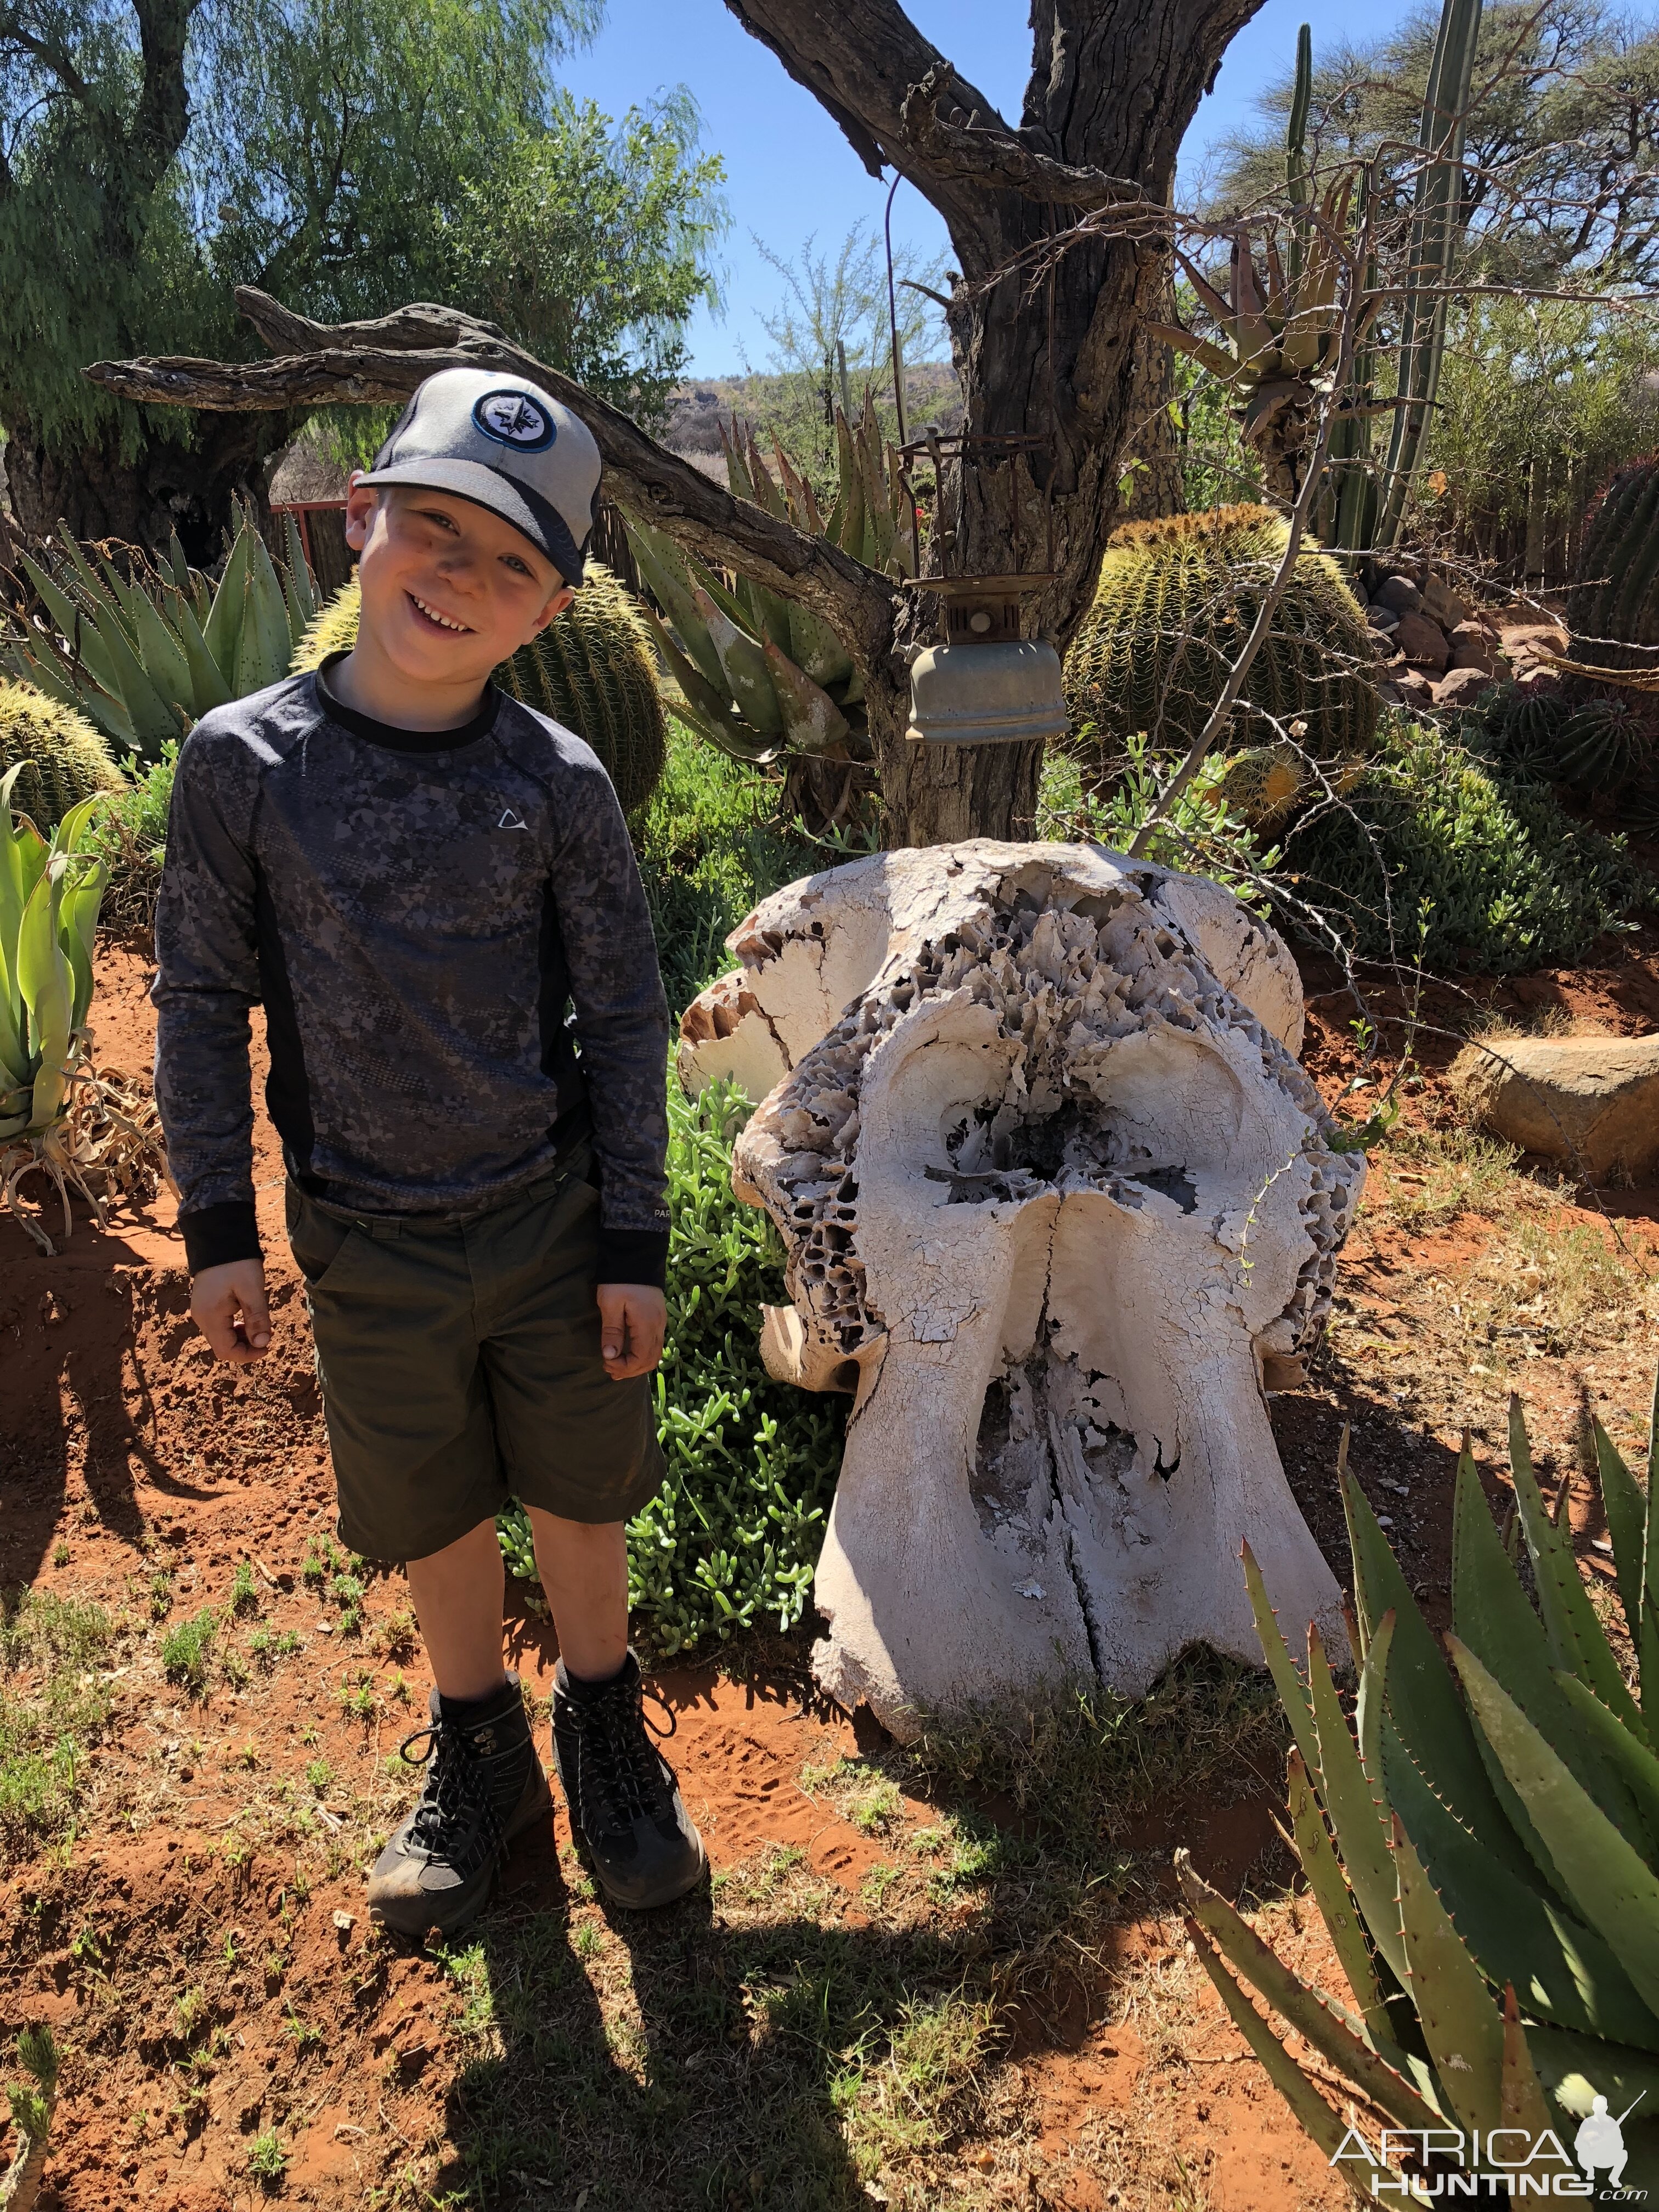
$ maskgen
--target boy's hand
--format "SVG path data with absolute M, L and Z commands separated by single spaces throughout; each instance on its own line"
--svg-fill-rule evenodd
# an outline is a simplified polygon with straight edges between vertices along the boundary
M 191 1281 L 191 1315 L 219 1360 L 245 1364 L 265 1355 L 271 1334 L 262 1261 L 249 1258 L 203 1269 Z
M 603 1358 L 609 1377 L 618 1381 L 649 1372 L 659 1364 L 665 1334 L 666 1308 L 664 1291 L 647 1285 L 601 1284 L 595 1290 L 601 1316 Z

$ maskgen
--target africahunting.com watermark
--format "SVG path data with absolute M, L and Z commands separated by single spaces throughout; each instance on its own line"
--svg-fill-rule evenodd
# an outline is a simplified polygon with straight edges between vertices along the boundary
M 1359 2163 L 1370 2170 L 1370 2194 L 1379 2201 L 1431 2202 L 1504 2198 L 1577 2198 L 1604 2203 L 1646 2201 L 1648 2191 L 1624 2184 L 1628 2154 L 1621 2129 L 1633 2106 L 1615 2118 L 1599 2094 L 1572 2139 L 1571 2154 L 1552 2128 L 1537 2133 L 1518 2128 L 1383 2130 L 1374 2145 L 1352 2124 L 1328 2162 L 1333 2166 Z

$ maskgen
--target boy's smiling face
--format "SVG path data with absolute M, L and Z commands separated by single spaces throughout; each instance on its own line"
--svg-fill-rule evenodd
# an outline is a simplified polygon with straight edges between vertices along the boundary
M 488 509 L 453 493 L 405 485 L 372 487 L 352 482 L 345 520 L 348 541 L 358 550 L 362 606 L 358 641 L 406 684 L 447 690 L 482 686 L 493 671 L 570 603 L 574 594 L 554 566 L 524 535 Z

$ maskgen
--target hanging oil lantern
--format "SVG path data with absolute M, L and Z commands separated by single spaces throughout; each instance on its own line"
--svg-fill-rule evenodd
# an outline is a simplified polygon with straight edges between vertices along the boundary
M 1021 635 L 1020 599 L 1040 592 L 1054 580 L 1052 515 L 1044 495 L 1048 562 L 1044 570 L 994 574 L 950 574 L 906 580 L 905 588 L 934 595 L 943 603 L 945 637 L 920 653 L 911 667 L 911 701 L 906 738 L 921 742 L 969 744 L 1032 742 L 1064 737 L 1069 726 L 1059 657 L 1051 642 Z M 922 439 L 899 449 L 906 487 L 912 460 L 926 453 L 934 463 L 938 547 L 947 570 L 957 538 L 941 521 L 945 457 L 962 461 L 1006 459 L 1011 489 L 1011 538 L 1017 563 L 1023 546 L 1018 485 L 1018 455 L 1049 447 L 1047 437 L 944 437 L 932 428 Z

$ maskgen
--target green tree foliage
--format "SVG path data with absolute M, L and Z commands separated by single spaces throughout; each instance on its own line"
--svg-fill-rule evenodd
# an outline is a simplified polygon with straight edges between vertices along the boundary
M 0 18 L 0 412 L 23 464 L 26 502 L 41 450 L 64 469 L 70 453 L 100 454 L 105 479 L 155 446 L 194 439 L 210 482 L 196 487 L 210 509 L 220 467 L 233 483 L 294 426 L 282 416 L 159 422 L 83 380 L 90 360 L 139 353 L 250 354 L 258 344 L 236 317 L 230 287 L 252 283 L 329 319 L 380 313 L 411 297 L 440 297 L 499 321 L 545 358 L 612 398 L 656 407 L 680 363 L 679 325 L 707 280 L 702 254 L 718 217 L 719 163 L 695 156 L 695 117 L 684 103 L 631 112 L 618 125 L 557 91 L 552 74 L 561 53 L 595 27 L 592 0 L 22 0 Z M 155 532 L 136 492 L 125 502 Z M 48 468 L 40 499 L 60 489 Z
M 1659 33 L 1592 0 L 1498 0 L 1483 9 L 1466 139 L 1467 264 L 1487 280 L 1549 282 L 1569 267 L 1610 283 L 1650 283 L 1659 268 Z M 1382 155 L 1385 173 L 1399 168 L 1399 149 L 1415 143 L 1439 9 L 1424 6 L 1391 38 L 1369 46 L 1322 39 L 1314 70 L 1308 140 L 1315 179 L 1341 164 Z M 1226 146 L 1209 197 L 1216 210 L 1271 205 L 1282 195 L 1285 128 L 1293 91 L 1289 71 L 1261 96 L 1260 118 Z
M 1446 487 L 1430 519 L 1451 525 L 1459 544 L 1495 551 L 1505 532 L 1527 523 L 1558 532 L 1577 521 L 1589 495 L 1630 459 L 1659 441 L 1659 395 L 1650 378 L 1656 325 L 1650 308 L 1607 308 L 1580 301 L 1533 301 L 1488 295 L 1455 307 L 1441 373 L 1440 404 L 1428 431 L 1428 470 L 1443 473 Z

